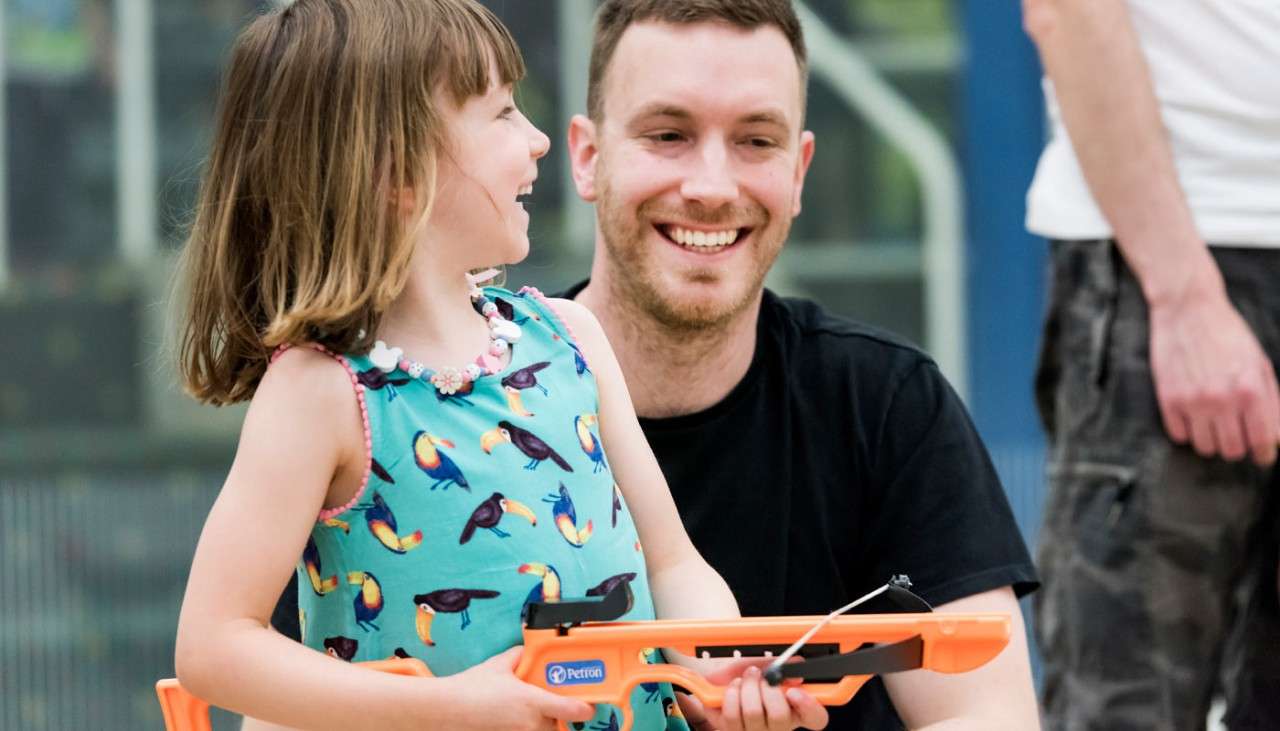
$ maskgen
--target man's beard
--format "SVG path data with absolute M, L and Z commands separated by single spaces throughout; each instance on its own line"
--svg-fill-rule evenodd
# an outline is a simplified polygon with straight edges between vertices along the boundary
M 611 271 L 610 281 L 627 307 L 651 318 L 663 328 L 672 331 L 695 333 L 720 329 L 753 304 L 789 230 L 789 221 L 772 222 L 767 212 L 759 205 L 710 211 L 696 204 L 680 209 L 678 215 L 660 217 L 713 226 L 726 223 L 751 222 L 750 242 L 753 265 L 742 282 L 732 282 L 728 299 L 682 297 L 665 285 L 646 237 L 659 207 L 652 201 L 642 204 L 632 216 L 616 201 L 608 185 L 603 184 L 596 204 L 599 223 Z M 727 276 L 709 266 L 676 274 L 676 289 L 687 284 L 711 284 Z

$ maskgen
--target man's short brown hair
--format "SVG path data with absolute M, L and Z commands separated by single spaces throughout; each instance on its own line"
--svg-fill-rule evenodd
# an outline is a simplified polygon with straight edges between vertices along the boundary
M 771 25 L 779 29 L 791 45 L 801 74 L 802 92 L 807 75 L 807 56 L 801 25 L 790 0 L 605 0 L 596 15 L 588 83 L 588 114 L 596 122 L 603 118 L 603 81 L 609 64 L 620 40 L 627 28 L 633 24 L 648 21 L 682 24 L 721 21 L 748 30 Z

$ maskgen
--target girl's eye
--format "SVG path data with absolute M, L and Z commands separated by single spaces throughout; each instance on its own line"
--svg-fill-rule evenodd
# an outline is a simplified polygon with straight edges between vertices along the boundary
M 513 106 L 509 105 L 506 107 L 504 107 L 499 116 L 500 118 L 505 119 L 510 119 L 515 113 L 517 109 Z

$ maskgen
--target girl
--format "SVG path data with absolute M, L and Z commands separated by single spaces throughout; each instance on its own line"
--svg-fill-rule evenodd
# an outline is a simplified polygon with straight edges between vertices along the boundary
M 635 601 L 626 619 L 670 617 L 737 616 L 728 587 L 692 547 L 638 426 L 612 352 L 591 315 L 571 302 L 550 303 L 535 292 L 475 288 L 466 273 L 526 256 L 528 216 L 518 199 L 530 192 L 549 141 L 514 108 L 511 86 L 524 75 L 521 57 L 505 27 L 473 0 L 298 0 L 286 9 L 257 19 L 243 33 L 233 51 L 211 157 L 184 263 L 189 303 L 180 352 L 185 386 L 200 400 L 220 405 L 251 399 L 234 464 L 200 538 L 180 619 L 176 663 L 182 684 L 216 704 L 276 723 L 309 728 L 550 729 L 557 719 L 608 728 L 612 712 L 555 695 L 515 678 L 522 613 L 528 602 L 583 596 L 626 583 Z M 753 668 L 730 687 L 722 727 L 779 728 L 826 717 L 810 696 L 763 686 Z M 266 627 L 272 605 L 299 555 L 303 648 Z M 680 726 L 669 686 L 637 690 L 632 700 L 639 730 Z M 399 677 L 352 668 L 346 661 L 418 656 L 438 678 Z

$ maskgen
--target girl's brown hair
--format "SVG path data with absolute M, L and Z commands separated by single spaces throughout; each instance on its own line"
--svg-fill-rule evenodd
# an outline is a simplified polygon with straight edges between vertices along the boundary
M 198 400 L 223 406 L 252 397 L 274 348 L 314 341 L 339 353 L 368 349 L 382 313 L 404 287 L 417 229 L 429 214 L 434 192 L 436 162 L 448 143 L 436 93 L 457 106 L 497 84 L 513 84 L 524 76 L 524 64 L 512 36 L 492 13 L 472 0 L 297 0 L 286 8 L 257 18 L 237 38 L 225 76 L 215 134 L 181 268 L 187 306 L 177 348 L 184 387 Z M 396 191 L 413 190 L 420 215 L 412 226 L 403 224 Z M 489 78 L 492 63 L 500 78 Z

